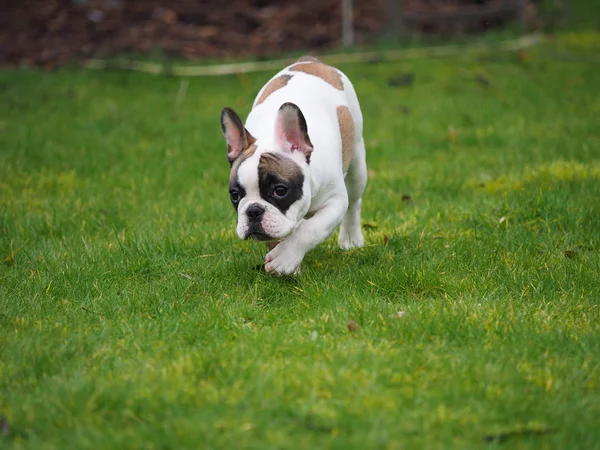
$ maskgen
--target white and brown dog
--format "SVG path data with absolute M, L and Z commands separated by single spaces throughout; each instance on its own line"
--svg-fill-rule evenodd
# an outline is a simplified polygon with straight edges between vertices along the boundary
M 228 148 L 228 159 L 231 166 L 229 189 L 231 201 L 238 214 L 237 233 L 241 239 L 254 239 L 268 242 L 269 251 L 266 257 L 265 271 L 278 275 L 295 274 L 306 253 L 328 238 L 341 223 L 338 245 L 344 249 L 362 246 L 364 242 L 360 223 L 361 199 L 367 180 L 362 114 L 356 94 L 350 81 L 342 72 L 311 57 L 303 57 L 274 76 L 259 92 L 244 126 L 238 115 L 231 108 L 224 108 L 221 113 L 221 124 Z

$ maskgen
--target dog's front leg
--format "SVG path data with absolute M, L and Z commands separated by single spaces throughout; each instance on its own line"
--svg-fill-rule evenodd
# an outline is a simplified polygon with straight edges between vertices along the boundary
M 282 241 L 265 256 L 266 263 L 265 268 L 267 272 L 277 275 L 288 275 L 296 273 L 306 253 L 328 238 L 340 224 L 348 206 L 348 200 L 346 195 L 339 195 L 331 197 L 310 219 L 302 220 L 292 235 Z

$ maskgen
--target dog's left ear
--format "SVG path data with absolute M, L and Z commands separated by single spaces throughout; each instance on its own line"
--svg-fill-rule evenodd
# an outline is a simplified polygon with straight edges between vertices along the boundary
M 220 120 L 223 134 L 226 139 L 228 148 L 227 151 L 227 155 L 230 165 L 240 156 L 240 154 L 256 141 L 256 140 L 244 126 L 241 120 L 237 114 L 233 109 L 226 107 L 221 111 Z
M 309 138 L 306 121 L 300 109 L 295 104 L 287 102 L 283 104 L 278 111 L 275 126 L 275 136 L 277 145 L 284 151 L 293 152 L 298 151 L 304 154 L 307 163 L 309 163 L 311 154 L 313 150 L 313 146 Z

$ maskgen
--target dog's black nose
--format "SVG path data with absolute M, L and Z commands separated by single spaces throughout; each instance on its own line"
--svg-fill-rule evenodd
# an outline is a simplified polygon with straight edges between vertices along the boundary
M 264 214 L 265 210 L 265 208 L 258 204 L 252 204 L 247 208 L 246 213 L 249 218 L 253 220 L 260 220 Z

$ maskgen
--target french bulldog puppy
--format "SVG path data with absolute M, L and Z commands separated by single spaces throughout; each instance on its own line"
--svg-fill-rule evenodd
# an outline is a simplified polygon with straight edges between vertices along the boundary
M 343 250 L 362 246 L 364 242 L 361 227 L 361 200 L 367 181 L 367 171 L 363 135 L 363 120 L 357 96 L 349 79 L 340 71 L 310 56 L 305 56 L 275 75 L 259 92 L 244 126 L 239 116 L 230 108 L 223 108 L 220 118 L 222 130 L 227 143 L 227 155 L 231 168 L 229 182 L 230 199 L 237 212 L 237 233 L 240 238 L 266 241 L 269 250 L 265 258 L 265 271 L 277 275 L 296 274 L 306 253 L 325 240 L 341 225 L 338 243 Z

